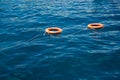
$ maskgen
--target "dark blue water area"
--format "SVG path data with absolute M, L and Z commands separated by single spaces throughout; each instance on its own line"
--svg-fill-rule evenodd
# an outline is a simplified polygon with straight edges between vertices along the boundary
M 120 0 L 0 0 L 0 80 L 120 80 Z M 55 26 L 62 28 L 63 30 L 62 34 L 54 36 L 53 35 L 49 35 L 45 33 L 45 29 L 49 27 L 57 27 Z M 104 29 L 92 30 L 87 28 L 88 23 L 94 23 L 97 22 L 104 24 Z

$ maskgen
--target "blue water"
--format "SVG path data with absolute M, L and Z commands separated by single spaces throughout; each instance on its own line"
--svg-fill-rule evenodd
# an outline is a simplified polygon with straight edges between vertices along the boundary
M 120 0 L 0 0 L 0 80 L 120 80 Z M 49 27 L 54 27 L 57 26 L 63 29 L 62 35 L 54 36 L 45 34 L 44 30 Z M 96 30 L 91 30 L 87 28 L 88 24 L 94 22 L 102 23 L 106 26 L 102 29 Z

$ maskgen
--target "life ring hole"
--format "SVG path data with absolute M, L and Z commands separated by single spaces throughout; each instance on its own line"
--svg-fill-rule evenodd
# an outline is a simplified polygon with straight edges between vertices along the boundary
M 49 31 L 56 32 L 60 30 L 57 29 L 49 29 Z
M 93 26 L 99 26 L 101 25 L 95 24 L 90 25 Z

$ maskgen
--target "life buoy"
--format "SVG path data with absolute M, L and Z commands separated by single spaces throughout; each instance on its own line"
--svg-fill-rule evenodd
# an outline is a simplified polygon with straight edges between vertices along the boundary
M 50 28 L 46 28 L 45 31 L 46 33 L 51 34 L 60 34 L 62 31 L 62 29 L 57 27 L 52 27 Z
M 100 29 L 104 27 L 104 25 L 100 23 L 90 23 L 92 24 L 88 24 L 88 28 L 93 29 Z

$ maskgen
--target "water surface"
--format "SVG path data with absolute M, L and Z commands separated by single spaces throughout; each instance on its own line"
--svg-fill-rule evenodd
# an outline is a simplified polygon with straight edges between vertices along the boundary
M 0 0 L 0 80 L 120 80 L 120 0 L 51 0 Z M 58 36 L 51 36 L 44 33 L 44 29 L 51 27 L 57 26 L 63 29 L 63 33 Z M 102 29 L 98 30 L 91 30 L 87 28 L 88 24 L 94 22 L 102 23 L 106 26 Z

